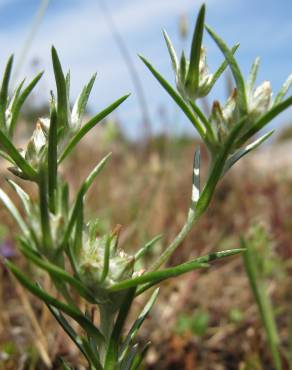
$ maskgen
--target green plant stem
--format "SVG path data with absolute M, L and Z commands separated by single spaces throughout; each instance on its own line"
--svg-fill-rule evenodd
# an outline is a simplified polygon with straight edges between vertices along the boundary
M 246 242 L 242 239 L 242 247 L 247 249 L 243 254 L 243 258 L 246 272 L 248 276 L 249 282 L 258 307 L 261 319 L 265 328 L 266 334 L 272 357 L 275 369 L 278 370 L 282 370 L 281 358 L 279 350 L 279 338 L 272 305 L 269 297 L 267 293 L 265 284 L 263 280 L 259 275 L 257 270 L 255 254 L 252 248 L 247 248 Z
M 175 238 L 171 243 L 161 255 L 157 261 L 150 267 L 149 271 L 155 271 L 159 269 L 170 257 L 186 237 L 192 228 L 199 218 L 200 217 L 199 213 L 192 209 L 190 209 L 189 212 L 186 223 L 183 226 L 181 230 Z
M 109 309 L 108 305 L 99 305 L 100 319 L 100 330 L 103 335 L 105 339 L 104 343 L 101 344 L 99 350 L 99 354 L 102 362 L 104 362 L 108 345 L 110 340 L 114 325 L 115 312 Z

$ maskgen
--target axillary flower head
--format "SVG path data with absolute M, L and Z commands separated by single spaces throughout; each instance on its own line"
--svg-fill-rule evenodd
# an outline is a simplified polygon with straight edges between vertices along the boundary
M 238 119 L 239 115 L 236 102 L 237 93 L 235 88 L 232 93 L 223 106 L 222 107 L 219 101 L 214 101 L 209 119 L 209 120 L 217 142 L 219 143 L 223 143 L 231 130 L 233 125 Z
M 94 293 L 105 298 L 108 296 L 107 289 L 118 282 L 131 278 L 134 272 L 134 266 L 135 258 L 118 248 L 120 228 L 119 224 L 111 234 L 106 234 L 102 236 L 98 236 L 99 223 L 95 221 L 89 224 L 84 232 L 82 249 L 79 255 L 78 264 L 78 272 L 83 283 Z
M 205 11 L 205 6 L 203 5 L 200 10 L 197 20 L 193 35 L 191 50 L 189 59 L 185 58 L 185 54 L 183 51 L 179 62 L 178 60 L 176 52 L 170 39 L 166 31 L 163 32 L 172 63 L 172 65 L 175 75 L 176 85 L 179 92 L 184 99 L 193 101 L 199 98 L 205 97 L 210 91 L 217 80 L 225 70 L 228 64 L 225 60 L 214 74 L 210 74 L 207 62 L 206 50 L 202 45 L 204 27 Z M 236 51 L 238 45 L 236 45 L 232 48 L 232 52 Z
M 265 81 L 260 85 L 258 86 L 252 94 L 248 96 L 248 102 L 249 116 L 252 118 L 257 118 L 263 114 L 267 112 L 271 105 L 272 99 L 272 93 L 271 84 L 269 81 Z
M 178 90 L 182 96 L 186 99 L 196 100 L 198 98 L 203 97 L 207 95 L 211 89 L 212 85 L 213 75 L 209 73 L 209 69 L 207 63 L 206 51 L 204 47 L 201 47 L 200 54 L 198 76 L 198 82 L 194 84 L 191 83 L 190 80 L 187 80 L 189 74 L 190 66 L 190 61 L 185 58 L 184 51 L 182 54 L 179 67 L 175 77 L 176 81 L 176 85 Z

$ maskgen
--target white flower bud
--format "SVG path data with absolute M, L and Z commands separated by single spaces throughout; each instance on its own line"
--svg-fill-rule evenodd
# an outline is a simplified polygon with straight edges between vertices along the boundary
M 271 103 L 272 96 L 272 92 L 271 85 L 269 81 L 264 81 L 255 91 L 250 99 L 249 104 L 249 111 L 252 116 L 257 118 L 258 117 L 265 113 L 269 108 Z

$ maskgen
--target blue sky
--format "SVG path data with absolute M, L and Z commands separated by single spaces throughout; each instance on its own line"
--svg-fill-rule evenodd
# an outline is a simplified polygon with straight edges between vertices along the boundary
M 33 72 L 31 61 L 36 58 L 39 60 L 39 69 L 45 69 L 45 76 L 40 84 L 36 95 L 43 99 L 49 96 L 49 90 L 54 88 L 50 58 L 50 45 L 55 44 L 65 69 L 70 68 L 72 76 L 72 97 L 76 97 L 79 91 L 92 74 L 97 70 L 98 76 L 90 102 L 90 107 L 95 113 L 120 96 L 131 91 L 133 96 L 116 112 L 129 136 L 138 137 L 142 128 L 139 108 L 135 91 L 124 61 L 110 31 L 99 6 L 99 0 L 51 0 L 42 23 L 35 36 L 27 57 L 23 62 L 19 76 L 31 76 Z M 181 14 L 187 14 L 191 32 L 201 1 L 195 0 L 106 0 L 113 18 L 127 46 L 143 85 L 154 132 L 163 130 L 179 133 L 185 132 L 193 133 L 193 128 L 184 117 L 180 115 L 172 102 L 149 73 L 137 57 L 138 52 L 148 57 L 164 76 L 173 82 L 173 77 L 161 30 L 165 27 L 179 52 L 182 43 L 178 35 L 178 22 Z M 274 92 L 278 90 L 285 79 L 292 71 L 292 0 L 207 0 L 207 22 L 230 46 L 239 41 L 241 45 L 237 55 L 243 71 L 246 75 L 254 58 L 259 55 L 262 61 L 258 82 L 265 80 L 271 81 Z M 1 55 L 0 66 L 2 70 L 9 53 L 15 53 L 16 61 L 27 36 L 34 17 L 40 4 L 39 0 L 0 0 L 0 35 Z M 206 34 L 203 41 L 207 49 L 209 66 L 213 71 L 223 58 L 210 38 Z M 225 100 L 225 84 L 223 78 L 214 91 L 211 98 Z M 273 126 L 292 121 L 292 110 L 284 114 L 275 122 Z M 163 109 L 168 118 L 163 118 L 157 113 Z M 187 50 L 190 40 L 186 40 L 185 46 Z

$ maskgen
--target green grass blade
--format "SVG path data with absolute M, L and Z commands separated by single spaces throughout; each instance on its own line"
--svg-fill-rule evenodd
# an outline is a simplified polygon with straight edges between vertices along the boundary
M 195 93 L 199 85 L 199 67 L 201 51 L 202 40 L 203 36 L 205 16 L 205 5 L 203 4 L 200 9 L 199 14 L 197 18 L 196 25 L 194 31 L 192 42 L 190 58 L 190 62 L 188 71 L 185 84 L 187 89 L 191 90 L 191 93 Z
M 236 146 L 240 146 L 244 144 L 248 139 L 259 131 L 277 116 L 285 110 L 290 106 L 292 105 L 292 96 L 278 104 L 272 107 L 268 112 L 263 115 L 252 125 L 250 129 L 246 132 L 237 140 L 236 145 Z
M 57 108 L 58 124 L 58 128 L 68 128 L 68 122 L 69 112 L 68 101 L 66 81 L 61 65 L 56 49 L 52 47 L 51 51 L 54 73 L 57 90 Z
M 9 127 L 9 133 L 10 137 L 13 137 L 18 117 L 21 109 L 25 101 L 39 81 L 43 75 L 44 72 L 41 72 L 33 79 L 20 95 L 16 98 L 14 103 L 11 108 L 11 111 L 12 115 Z
M 33 181 L 37 181 L 37 174 L 35 170 L 31 167 L 21 155 L 8 138 L 0 129 L 0 143 L 6 152 L 14 162 L 20 169 L 26 177 Z
M 56 200 L 57 178 L 57 147 L 58 143 L 57 134 L 57 113 L 55 107 L 54 102 L 52 102 L 50 118 L 49 136 L 48 141 L 48 190 L 50 210 L 54 213 L 56 209 Z
M 197 130 L 201 137 L 204 138 L 205 136 L 205 129 L 197 119 L 190 108 L 181 97 L 167 81 L 166 81 L 144 57 L 140 55 L 139 57 L 140 57 L 143 62 L 158 81 L 160 84 L 167 92 L 186 115 Z
M 104 338 L 100 332 L 84 314 L 76 308 L 68 305 L 58 300 L 52 296 L 47 293 L 37 285 L 31 282 L 31 280 L 22 273 L 13 263 L 9 261 L 5 261 L 5 263 L 8 268 L 22 285 L 29 291 L 40 299 L 48 305 L 51 305 L 56 308 L 60 310 L 75 320 L 87 333 L 93 337 L 99 342 L 103 342 Z
M 85 124 L 84 125 L 73 137 L 69 143 L 60 157 L 58 161 L 59 164 L 63 161 L 79 142 L 92 128 L 100 122 L 113 111 L 128 98 L 130 94 L 128 94 L 117 100 L 109 106 L 95 116 Z
M 259 275 L 256 263 L 256 259 L 255 252 L 251 247 L 247 245 L 246 241 L 243 239 L 241 240 L 242 246 L 246 250 L 243 254 L 244 265 L 250 284 L 254 297 L 255 297 L 263 325 L 264 325 L 272 356 L 274 364 L 276 370 L 282 370 L 281 359 L 279 348 L 279 338 L 276 325 L 272 304 L 268 295 L 263 279 Z
M 0 130 L 3 130 L 5 133 L 7 129 L 6 124 L 6 110 L 8 102 L 8 91 L 10 78 L 12 69 L 13 61 L 13 55 L 11 55 L 8 60 L 5 70 L 1 86 L 0 93 Z
M 236 83 L 237 91 L 238 103 L 242 114 L 247 114 L 248 109 L 247 102 L 246 92 L 244 79 L 241 72 L 237 62 L 234 57 L 232 52 L 227 46 L 224 42 L 210 27 L 206 26 L 208 32 L 220 49 L 225 57 L 229 65 Z

